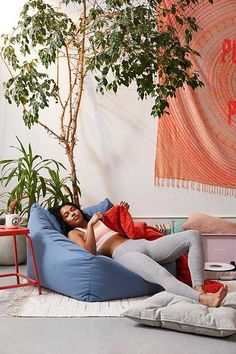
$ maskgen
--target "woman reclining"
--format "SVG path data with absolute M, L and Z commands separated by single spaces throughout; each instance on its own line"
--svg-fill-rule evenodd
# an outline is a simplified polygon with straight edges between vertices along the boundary
M 72 241 L 93 254 L 104 255 L 110 257 L 130 270 L 137 273 L 148 282 L 160 285 L 167 291 L 174 294 L 184 296 L 200 302 L 202 304 L 211 307 L 219 307 L 229 290 L 225 284 L 217 293 L 205 293 L 203 288 L 204 280 L 203 276 L 204 272 L 204 256 L 201 235 L 198 231 L 190 230 L 165 236 L 152 241 L 141 239 L 133 240 L 126 237 L 107 227 L 102 221 L 104 213 L 99 212 L 95 213 L 91 219 L 76 205 L 71 203 L 67 203 L 49 211 L 57 218 L 61 225 L 65 235 Z M 163 267 L 163 265 L 175 260 L 184 253 L 188 253 L 188 262 L 193 288 L 187 285 L 177 279 Z M 121 201 L 120 206 L 129 209 L 129 204 Z

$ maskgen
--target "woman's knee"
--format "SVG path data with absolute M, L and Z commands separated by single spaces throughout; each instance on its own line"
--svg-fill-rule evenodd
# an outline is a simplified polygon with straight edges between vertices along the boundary
M 186 232 L 185 230 L 186 236 L 186 238 L 191 242 L 201 242 L 202 238 L 201 237 L 201 233 L 199 231 L 195 230 L 187 230 Z

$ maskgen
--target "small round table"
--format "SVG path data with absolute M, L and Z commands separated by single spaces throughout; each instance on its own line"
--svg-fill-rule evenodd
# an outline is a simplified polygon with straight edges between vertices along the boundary
M 8 273 L 0 274 L 0 277 L 7 277 L 16 276 L 16 278 L 17 284 L 13 285 L 0 286 L 0 290 L 30 286 L 37 286 L 39 294 L 40 296 L 42 293 L 39 278 L 36 259 L 33 246 L 32 240 L 29 235 L 29 229 L 25 228 L 7 228 L 3 225 L 0 225 L 0 237 L 11 236 L 13 237 L 14 245 L 14 252 L 15 272 L 13 273 Z M 24 236 L 29 243 L 29 249 L 31 253 L 33 264 L 36 279 L 33 279 L 24 274 L 20 273 L 19 270 L 17 251 L 17 246 L 16 239 L 17 235 L 18 237 L 23 236 Z M 27 283 L 20 283 L 20 277 L 27 280 L 29 282 Z

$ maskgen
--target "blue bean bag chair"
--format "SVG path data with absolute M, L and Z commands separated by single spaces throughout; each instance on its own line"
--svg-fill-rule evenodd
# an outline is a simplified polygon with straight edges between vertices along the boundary
M 164 289 L 160 286 L 156 285 L 147 282 L 137 274 L 127 269 L 110 258 L 102 255 L 94 255 L 80 247 L 71 241 L 61 233 L 59 224 L 54 216 L 37 204 L 34 204 L 31 209 L 29 224 L 30 234 L 33 242 L 39 274 L 41 286 L 76 299 L 91 302 L 134 297 L 156 293 Z M 92 208 L 83 209 L 90 215 L 97 211 L 104 211 L 113 205 L 107 199 Z M 27 272 L 29 277 L 35 278 L 31 255 L 28 248 L 27 253 Z M 170 263 L 167 268 L 173 273 L 175 272 L 175 263 Z

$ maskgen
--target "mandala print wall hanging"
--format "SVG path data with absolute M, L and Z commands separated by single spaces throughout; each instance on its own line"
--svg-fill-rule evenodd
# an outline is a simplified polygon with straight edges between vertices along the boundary
M 157 185 L 190 188 L 201 191 L 223 195 L 236 196 L 236 0 L 215 0 L 213 5 L 204 0 L 190 10 L 188 14 L 196 18 L 201 30 L 194 34 L 191 46 L 199 52 L 202 56 L 193 59 L 194 69 L 198 70 L 205 87 L 193 90 L 189 87 L 178 90 L 176 98 L 170 99 L 170 115 L 165 115 L 159 120 L 155 172 L 155 180 Z M 183 34 L 183 28 L 177 28 L 180 38 Z M 170 5 L 174 0 L 167 0 L 165 4 Z

